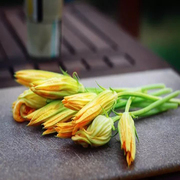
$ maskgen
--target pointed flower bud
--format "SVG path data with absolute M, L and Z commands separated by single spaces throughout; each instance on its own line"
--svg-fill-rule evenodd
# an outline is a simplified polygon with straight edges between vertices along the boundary
M 135 136 L 136 132 L 135 128 L 134 121 L 129 113 L 130 112 L 124 112 L 122 115 L 120 120 L 118 124 L 118 128 L 121 144 L 121 148 L 124 149 L 125 155 L 126 155 L 126 159 L 129 167 L 134 160 L 135 160 L 136 146 Z
M 69 108 L 70 109 L 78 111 L 80 110 L 87 104 L 94 99 L 97 95 L 96 93 L 78 93 L 80 94 L 76 94 L 69 96 L 64 97 L 63 101 L 62 101 L 65 107 Z
M 22 122 L 26 121 L 26 117 L 27 115 L 32 113 L 32 112 L 36 110 L 34 109 L 29 107 L 25 104 L 24 100 L 20 99 L 20 100 L 15 101 L 15 103 L 13 103 L 13 116 L 14 120 L 18 122 Z
M 15 76 L 17 82 L 25 86 L 30 87 L 30 84 L 36 81 L 43 80 L 45 80 L 49 78 L 55 77 L 59 77 L 63 76 L 62 74 L 50 72 L 49 71 L 37 70 L 20 70 L 22 71 L 17 71 L 14 76 Z
M 97 116 L 101 114 L 103 114 L 104 111 L 109 112 L 112 108 L 118 97 L 116 92 L 109 90 L 105 90 L 99 94 L 91 101 L 86 105 L 75 115 L 74 119 L 75 127 L 73 131 L 73 135 L 75 134 L 78 129 L 83 127 L 88 124 Z
M 25 90 L 23 93 L 19 95 L 18 99 L 20 99 L 24 101 L 26 105 L 32 108 L 37 109 L 38 109 L 46 105 L 47 103 L 47 99 L 40 96 L 34 93 L 29 89 L 30 90 Z
M 47 128 L 47 130 L 46 130 L 41 134 L 43 135 L 47 135 L 51 134 L 56 133 L 56 131 L 54 127 L 52 128 Z
M 63 105 L 61 100 L 55 100 L 53 101 L 41 108 L 35 111 L 31 114 L 29 114 L 26 118 L 31 120 L 29 124 L 27 125 L 31 126 L 30 125 L 32 126 L 41 124 L 47 121 L 52 117 L 64 110 L 66 108 Z
M 76 111 L 69 109 L 68 109 L 64 107 L 64 110 L 54 116 L 50 118 L 44 123 L 43 124 L 44 128 L 46 129 L 50 128 L 55 127 L 56 124 L 60 122 L 65 122 L 70 120 L 76 113 Z
M 56 124 L 56 126 L 55 130 L 56 130 L 58 134 L 57 133 L 57 137 L 62 138 L 68 138 L 72 137 L 72 132 L 74 128 L 74 124 L 73 121 L 69 121 L 71 122 L 60 123 Z
M 83 128 L 76 132 L 75 136 L 72 137 L 72 140 L 79 144 L 80 144 L 84 147 L 88 147 L 88 145 L 90 145 L 94 147 L 101 146 L 105 144 L 110 141 L 112 133 L 112 129 L 113 125 L 114 124 L 112 119 L 104 116 L 102 115 L 98 115 L 88 127 L 86 131 L 84 128 Z
M 33 83 L 31 90 L 35 93 L 43 97 L 50 99 L 60 99 L 66 96 L 78 93 L 84 92 L 84 86 L 76 80 L 71 77 L 67 75 L 63 75 L 62 77 L 55 77 L 47 80 L 40 83 L 38 82 Z
M 25 90 L 18 98 L 13 104 L 12 106 L 13 110 L 13 118 L 18 122 L 23 122 L 28 119 L 26 117 L 37 109 L 45 105 L 46 105 L 46 103 L 47 99 L 44 98 L 37 95 L 30 90 Z

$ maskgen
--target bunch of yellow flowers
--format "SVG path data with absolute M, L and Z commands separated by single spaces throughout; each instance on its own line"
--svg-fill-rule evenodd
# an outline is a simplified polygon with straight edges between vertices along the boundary
M 72 77 L 62 70 L 62 74 L 39 70 L 23 70 L 15 73 L 15 77 L 17 82 L 29 88 L 22 93 L 12 105 L 13 118 L 18 122 L 28 121 L 28 126 L 35 126 L 42 125 L 44 130 L 43 135 L 56 133 L 58 138 L 71 138 L 76 143 L 86 147 L 90 146 L 95 147 L 104 145 L 111 140 L 113 131 L 117 131 L 119 135 L 121 146 L 124 152 L 129 167 L 135 159 L 136 149 L 136 137 L 138 138 L 133 118 L 138 117 L 144 117 L 154 115 L 158 113 L 177 108 L 180 103 L 180 99 L 175 99 L 180 93 L 180 91 L 176 91 L 172 93 L 172 89 L 166 88 L 164 84 L 156 84 L 135 88 L 114 88 L 106 89 L 100 86 L 97 88 L 85 88 L 79 80 L 77 73 L 73 73 Z M 166 94 L 169 95 L 162 97 L 160 96 Z M 150 90 L 157 90 L 152 92 L 149 93 Z

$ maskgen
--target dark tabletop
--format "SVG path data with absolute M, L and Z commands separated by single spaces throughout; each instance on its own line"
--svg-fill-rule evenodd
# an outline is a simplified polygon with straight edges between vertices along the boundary
M 55 180 L 90 179 L 111 179 L 128 178 L 130 179 L 148 177 L 167 173 L 171 172 L 180 171 L 180 113 L 179 109 L 174 110 L 148 118 L 139 120 L 135 120 L 135 123 L 140 141 L 137 144 L 137 150 L 135 162 L 128 168 L 123 152 L 120 148 L 120 143 L 115 137 L 105 146 L 98 148 L 90 148 L 86 149 L 74 144 L 70 139 L 62 139 L 56 138 L 52 135 L 45 137 L 41 135 L 42 129 L 38 127 L 27 127 L 25 123 L 17 123 L 13 120 L 11 110 L 11 104 L 24 89 L 23 87 L 10 88 L 0 89 L 0 175 L 0 179 L 17 180 L 37 180 L 47 180 L 51 179 Z M 166 69 L 121 75 L 116 75 L 93 78 L 81 79 L 86 86 L 96 86 L 95 80 L 101 85 L 107 87 L 134 87 L 154 83 L 164 83 L 175 90 L 180 89 L 180 78 L 175 72 L 170 69 Z

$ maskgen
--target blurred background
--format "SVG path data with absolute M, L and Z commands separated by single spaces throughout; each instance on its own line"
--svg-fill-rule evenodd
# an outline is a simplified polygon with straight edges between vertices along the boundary
M 97 8 L 102 12 L 111 17 L 120 24 L 120 26 L 124 29 L 130 34 L 136 38 L 144 45 L 153 51 L 153 52 L 161 57 L 171 64 L 174 68 L 180 71 L 180 11 L 179 9 L 180 5 L 179 1 L 170 0 L 166 1 L 158 0 L 145 0 L 147 1 L 133 0 L 134 1 L 128 0 L 124 1 L 118 0 L 83 0 L 83 2 L 87 2 L 91 4 Z M 23 3 L 23 0 L 1 0 L 0 5 L 8 6 L 19 5 Z M 65 3 L 70 3 L 75 0 L 65 0 Z M 81 0 L 76 0 L 77 2 Z

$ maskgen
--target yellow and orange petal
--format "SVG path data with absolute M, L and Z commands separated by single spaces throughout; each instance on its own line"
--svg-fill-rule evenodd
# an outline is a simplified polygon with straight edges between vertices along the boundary
M 71 122 L 59 123 L 57 124 L 55 130 L 56 130 L 58 134 L 57 133 L 57 137 L 64 138 L 71 138 L 72 136 L 72 132 L 74 128 L 74 124 L 73 121 L 69 121 Z
M 40 80 L 44 80 L 54 77 L 58 77 L 63 76 L 62 74 L 50 72 L 48 71 L 39 70 L 35 70 L 29 69 L 31 70 L 25 70 L 17 71 L 14 76 L 15 76 L 17 82 L 25 86 L 30 87 L 32 82 L 38 81 Z
M 121 118 L 118 124 L 118 128 L 120 137 L 121 144 L 121 148 L 124 149 L 125 155 L 126 153 L 126 159 L 129 167 L 134 160 L 135 158 L 136 149 L 135 134 L 135 129 L 134 122 L 129 112 L 124 112 L 126 113 L 123 113 Z
M 64 99 L 62 101 L 65 107 L 69 108 L 70 109 L 78 111 L 80 110 L 87 104 L 94 99 L 97 95 L 96 93 L 78 93 L 80 94 L 76 94 L 64 97 Z
M 23 122 L 27 120 L 26 117 L 28 114 L 32 113 L 35 109 L 29 107 L 25 105 L 24 101 L 23 100 L 19 100 L 14 104 L 13 113 L 13 117 L 15 120 L 15 121 L 19 122 Z
M 73 119 L 75 123 L 75 127 L 73 131 L 73 135 L 75 134 L 78 129 L 83 127 L 88 124 L 97 116 L 104 113 L 105 111 L 107 112 L 111 110 L 118 97 L 116 92 L 114 92 L 110 90 L 105 90 L 99 94 L 90 102 L 86 105 L 77 113 Z

